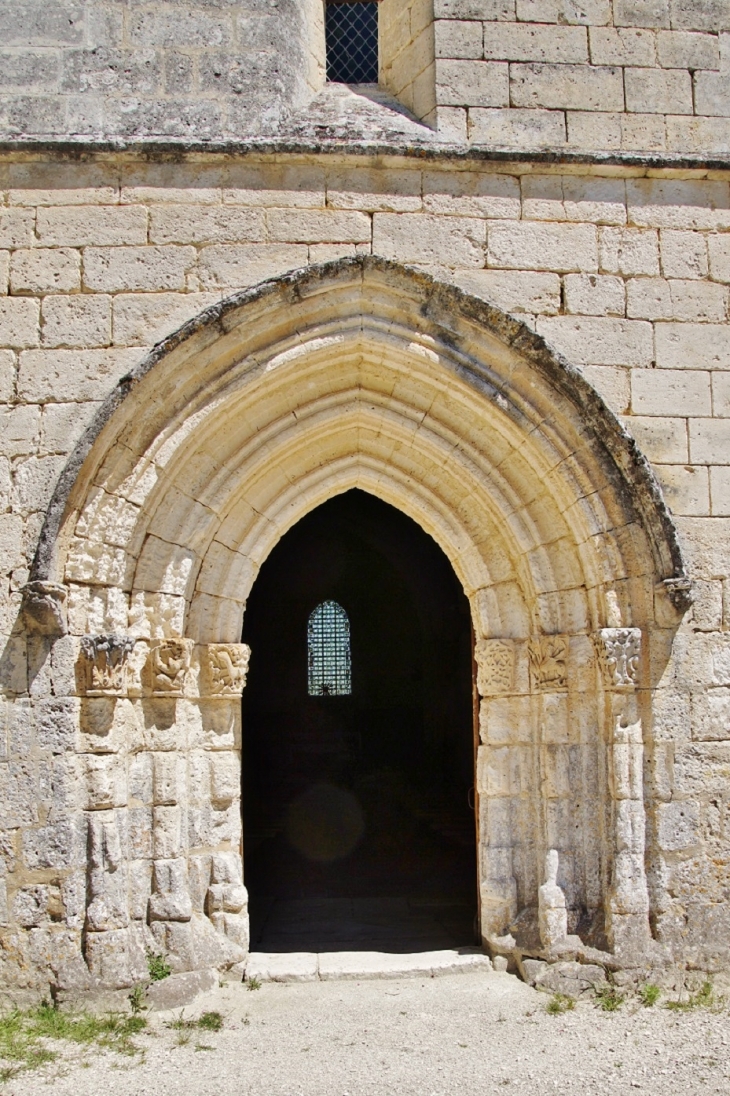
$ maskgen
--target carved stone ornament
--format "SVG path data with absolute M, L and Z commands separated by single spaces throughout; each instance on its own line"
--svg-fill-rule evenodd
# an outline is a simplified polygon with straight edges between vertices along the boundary
M 477 686 L 480 695 L 487 696 L 509 692 L 513 689 L 514 677 L 515 654 L 513 641 L 500 639 L 484 639 L 477 642 L 475 648 L 475 659 L 478 667 Z
M 202 648 L 201 657 L 201 667 L 203 671 L 203 687 L 207 696 L 240 696 L 245 686 L 251 650 L 246 644 L 222 643 L 220 644 L 210 644 Z
M 567 665 L 568 643 L 566 637 L 558 635 L 536 637 L 528 643 L 528 653 L 532 686 L 536 690 L 548 691 L 567 688 Z
M 126 682 L 126 669 L 128 658 L 134 647 L 136 641 L 133 637 L 111 634 L 105 635 L 85 635 L 80 640 L 82 659 L 84 692 L 89 696 L 120 695 L 125 692 Z
M 685 576 L 680 576 L 664 580 L 661 585 L 665 591 L 667 596 L 674 608 L 679 614 L 683 614 L 690 608 L 694 601 L 693 584 L 689 577 Z
M 627 688 L 635 686 L 638 680 L 639 664 L 641 652 L 641 631 L 637 628 L 606 628 L 597 632 L 594 638 L 606 685 L 610 688 Z
M 146 675 L 147 683 L 153 695 L 160 696 L 182 696 L 186 677 L 190 667 L 193 640 L 187 639 L 166 639 L 153 642 L 146 667 Z
M 24 586 L 22 592 L 22 616 L 26 628 L 31 634 L 50 636 L 59 636 L 66 635 L 68 631 L 66 612 L 67 588 L 60 584 L 42 581 L 33 581 Z

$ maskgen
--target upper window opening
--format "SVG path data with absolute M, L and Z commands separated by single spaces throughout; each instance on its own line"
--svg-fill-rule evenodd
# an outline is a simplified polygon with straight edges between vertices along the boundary
M 308 694 L 314 696 L 350 695 L 352 691 L 350 625 L 346 611 L 336 601 L 325 601 L 315 608 L 308 620 Z
M 378 0 L 354 3 L 341 0 L 328 0 L 326 11 L 326 38 L 327 80 L 331 82 L 352 83 L 378 83 Z

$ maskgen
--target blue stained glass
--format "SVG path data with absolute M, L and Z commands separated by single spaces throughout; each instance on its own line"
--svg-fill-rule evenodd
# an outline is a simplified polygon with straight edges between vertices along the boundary
M 346 611 L 336 601 L 325 601 L 315 608 L 308 619 L 308 694 L 314 696 L 350 695 L 352 691 L 350 624 Z

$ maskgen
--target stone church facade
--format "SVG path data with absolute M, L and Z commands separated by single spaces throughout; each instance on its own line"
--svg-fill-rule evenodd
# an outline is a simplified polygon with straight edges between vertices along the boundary
M 730 334 L 730 3 L 714 0 L 380 0 L 379 86 L 328 82 L 323 0 L 119 4 L 110 0 L 12 0 L 3 7 L 0 90 L 0 560 L 3 586 L 0 682 L 0 982 L 19 991 L 121 989 L 145 979 L 147 951 L 165 952 L 176 971 L 245 963 L 249 926 L 241 854 L 241 701 L 251 652 L 241 641 L 247 599 L 262 565 L 285 532 L 326 500 L 357 487 L 405 512 L 441 546 L 470 602 L 479 724 L 475 775 L 481 939 L 495 952 L 519 950 L 519 924 L 537 912 L 547 855 L 565 899 L 570 940 L 547 938 L 530 954 L 604 955 L 611 965 L 726 969 L 730 958 Z

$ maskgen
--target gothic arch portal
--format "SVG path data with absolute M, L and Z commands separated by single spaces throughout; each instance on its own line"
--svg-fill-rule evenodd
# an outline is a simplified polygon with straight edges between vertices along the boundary
M 299 271 L 234 296 L 196 318 L 160 345 L 109 397 L 61 476 L 43 531 L 24 604 L 30 630 L 66 631 L 76 645 L 82 771 L 93 864 L 84 951 L 92 974 L 111 985 L 130 980 L 149 932 L 182 969 L 232 960 L 246 948 L 245 892 L 241 886 L 238 754 L 240 703 L 248 654 L 240 642 L 246 599 L 262 563 L 282 535 L 305 514 L 335 495 L 357 486 L 400 508 L 434 537 L 448 557 L 471 603 L 481 703 L 478 772 L 482 935 L 494 943 L 521 910 L 535 908 L 546 852 L 556 848 L 572 926 L 606 915 L 609 941 L 619 954 L 651 941 L 644 833 L 652 802 L 642 786 L 642 750 L 651 737 L 651 707 L 676 627 L 689 602 L 689 584 L 671 518 L 651 470 L 636 445 L 584 378 L 522 324 L 489 305 L 421 274 L 375 258 L 356 258 Z M 151 835 L 113 867 L 115 830 L 131 811 L 146 812 Z

